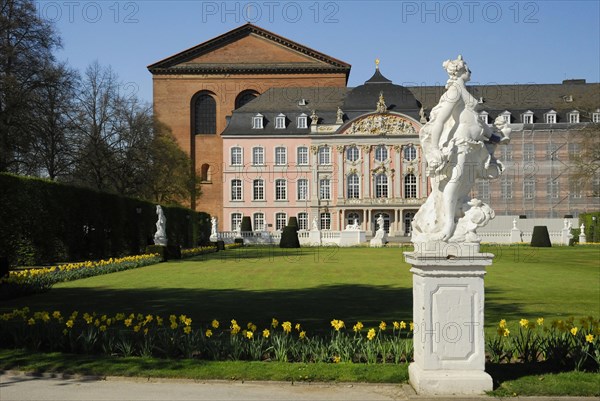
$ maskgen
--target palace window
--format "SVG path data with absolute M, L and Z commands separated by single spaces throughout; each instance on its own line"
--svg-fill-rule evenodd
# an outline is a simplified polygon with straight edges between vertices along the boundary
M 264 148 L 260 147 L 254 147 L 252 150 L 252 164 L 255 165 L 264 165 Z
M 265 200 L 264 193 L 264 180 L 262 179 L 256 179 L 254 180 L 253 181 L 253 200 L 257 201 L 261 201 Z
M 242 152 L 242 148 L 240 147 L 232 147 L 231 150 L 231 165 L 236 166 L 241 166 L 243 163 Z
M 569 122 L 570 123 L 574 124 L 575 123 L 579 123 L 580 121 L 580 115 L 579 111 L 575 110 L 568 114 Z
M 275 216 L 275 229 L 281 231 L 286 226 L 287 220 L 287 214 L 282 212 L 278 212 Z
M 331 165 L 330 150 L 329 146 L 320 146 L 318 150 L 318 157 L 319 165 Z
M 546 148 L 546 159 L 549 160 L 558 160 L 559 158 L 559 146 L 556 144 L 551 143 L 547 143 Z
M 592 115 L 592 122 L 595 123 L 600 123 L 600 109 L 595 111 Z
M 501 190 L 501 198 L 504 199 L 512 199 L 513 195 L 513 181 L 507 177 L 503 177 L 500 184 Z
M 287 164 L 287 149 L 284 147 L 275 147 L 275 165 L 281 166 Z
M 308 148 L 303 146 L 297 148 L 297 164 L 300 165 L 308 165 L 309 163 L 309 159 L 308 154 L 309 156 Z
M 358 160 L 359 156 L 359 151 L 357 147 L 355 146 L 351 146 L 347 148 L 346 152 L 346 156 L 347 160 L 353 162 Z
M 323 230 L 330 230 L 331 228 L 331 213 L 327 212 L 320 214 L 320 229 Z
M 308 128 L 307 121 L 307 115 L 304 113 L 301 114 L 301 115 L 297 117 L 297 128 L 300 129 L 304 129 Z
M 510 145 L 506 145 L 501 147 L 501 159 L 504 161 L 510 161 L 513 159 L 512 150 L 511 146 Z
M 404 147 L 404 159 L 408 161 L 412 161 L 416 159 L 417 155 L 417 151 L 415 147 L 411 145 Z
M 531 161 L 535 160 L 535 147 L 533 143 L 525 143 L 523 146 L 523 160 L 526 161 Z
M 570 160 L 574 160 L 577 159 L 580 153 L 580 146 L 578 143 L 570 142 L 568 145 L 568 152 L 569 158 Z
M 407 174 L 404 179 L 404 194 L 405 198 L 417 198 L 417 180 L 415 175 L 413 174 Z
M 478 190 L 477 198 L 481 200 L 485 200 L 490 199 L 490 190 L 489 181 L 487 180 L 482 180 L 477 182 L 477 192 Z
M 347 224 L 349 225 L 353 225 L 355 221 L 355 220 L 359 222 L 360 225 L 359 214 L 355 212 L 352 212 L 347 215 Z
M 534 199 L 535 197 L 535 178 L 525 178 L 524 180 L 524 184 L 523 191 L 524 195 L 523 195 L 525 199 Z
M 547 192 L 549 197 L 554 199 L 559 198 L 559 183 L 557 178 L 548 177 L 547 180 Z
M 528 110 L 527 112 L 523 113 L 522 118 L 523 125 L 524 124 L 533 124 L 533 119 L 534 115 L 533 112 L 532 112 Z
M 300 212 L 297 216 L 298 222 L 298 226 L 299 230 L 307 230 L 308 228 L 308 213 L 304 212 Z
M 569 181 L 569 186 L 570 196 L 573 198 L 582 198 L 582 188 L 581 181 L 576 179 L 574 179 Z
M 265 128 L 263 126 L 264 117 L 262 114 L 258 113 L 257 115 L 252 118 L 252 129 L 261 129 Z
M 347 198 L 350 199 L 356 199 L 360 198 L 360 183 L 358 175 L 354 173 L 355 174 L 350 174 L 347 179 Z
M 193 118 L 194 126 L 193 130 L 195 135 L 204 134 L 216 134 L 216 100 L 210 95 L 205 93 L 201 93 L 196 95 L 193 101 Z
M 504 112 L 500 114 L 505 123 L 510 124 L 511 122 L 511 113 L 508 111 L 504 111 Z
M 276 117 L 275 124 L 275 129 L 284 129 L 287 127 L 285 126 L 286 116 L 282 113 L 281 113 Z
M 237 213 L 232 213 L 231 218 L 231 229 L 232 231 L 236 230 L 239 225 L 241 225 L 242 217 L 242 215 L 243 214 L 235 212 Z
M 308 200 L 308 193 L 309 195 L 308 188 L 308 179 L 298 179 L 297 184 L 297 200 Z
M 482 111 L 479 115 L 480 120 L 485 124 L 489 124 L 488 123 L 489 114 L 485 111 Z
M 319 182 L 319 199 L 324 200 L 330 200 L 331 198 L 331 184 L 330 179 L 320 179 Z
M 375 160 L 379 162 L 382 162 L 388 159 L 388 151 L 386 146 L 384 145 L 380 145 L 376 147 L 375 152 Z
M 552 110 L 545 114 L 545 122 L 548 124 L 555 124 L 557 121 L 556 117 L 557 113 L 556 111 Z
M 242 199 L 242 180 L 238 179 L 233 179 L 231 182 L 231 200 L 234 201 L 241 201 Z
M 285 179 L 279 179 L 275 180 L 275 200 L 287 200 L 287 183 Z
M 260 212 L 256 213 L 254 213 L 253 218 L 253 222 L 254 230 L 257 231 L 264 231 L 265 229 L 265 222 L 264 213 Z
M 375 177 L 375 197 L 378 198 L 387 198 L 388 196 L 388 177 L 384 174 L 377 174 Z

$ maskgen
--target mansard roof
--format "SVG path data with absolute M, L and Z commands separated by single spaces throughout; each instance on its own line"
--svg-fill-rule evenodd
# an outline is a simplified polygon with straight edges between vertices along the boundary
M 254 25 L 249 23 L 148 66 L 148 70 L 153 74 L 228 74 L 306 73 L 344 73 L 348 79 L 351 65 Z M 235 55 L 236 51 L 227 52 L 228 47 L 233 48 L 237 42 L 251 40 L 247 38 L 252 38 L 256 44 L 257 39 L 261 40 L 260 44 L 266 46 L 277 53 L 280 57 L 261 57 L 257 54 L 254 60 L 245 59 L 238 61 L 228 56 Z M 248 45 L 243 45 L 242 49 L 252 52 Z M 220 52 L 221 57 L 209 55 Z

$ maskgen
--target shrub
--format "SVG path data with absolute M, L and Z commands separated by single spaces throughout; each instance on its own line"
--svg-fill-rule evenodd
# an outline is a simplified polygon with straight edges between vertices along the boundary
M 243 246 L 244 242 L 243 238 L 235 238 L 234 240 L 234 244 L 239 244 Z
M 280 248 L 300 248 L 300 245 L 298 237 L 298 228 L 297 221 L 296 217 L 289 217 L 288 225 L 284 227 L 281 238 L 280 244 Z
M 244 232 L 248 232 L 252 231 L 252 227 L 251 220 L 249 216 L 243 216 L 241 224 L 241 231 Z
M 549 234 L 546 226 L 535 226 L 533 230 L 531 242 L 531 247 L 552 247 Z

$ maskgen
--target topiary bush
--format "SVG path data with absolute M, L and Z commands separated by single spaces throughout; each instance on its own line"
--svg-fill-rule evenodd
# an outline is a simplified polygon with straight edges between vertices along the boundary
M 243 216 L 242 218 L 241 227 L 241 231 L 244 232 L 250 232 L 252 231 L 252 227 L 251 220 L 249 216 Z
M 549 234 L 547 226 L 535 226 L 533 230 L 531 242 L 531 247 L 552 247 Z
M 280 244 L 280 248 L 300 248 L 300 243 L 298 237 L 298 228 L 297 221 L 296 217 L 289 217 L 288 225 L 284 227 L 281 238 Z

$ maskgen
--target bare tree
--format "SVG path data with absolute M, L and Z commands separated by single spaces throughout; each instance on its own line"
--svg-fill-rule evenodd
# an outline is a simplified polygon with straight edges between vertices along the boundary
M 60 47 L 60 39 L 50 23 L 38 17 L 33 0 L 0 0 L 0 171 L 22 172 L 23 166 L 23 157 L 29 152 L 32 140 L 30 107 L 35 93 L 44 83 L 45 71 L 53 66 L 54 60 L 53 51 Z

